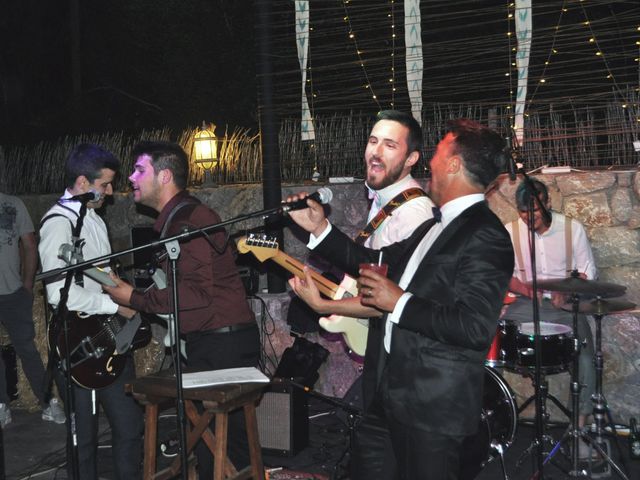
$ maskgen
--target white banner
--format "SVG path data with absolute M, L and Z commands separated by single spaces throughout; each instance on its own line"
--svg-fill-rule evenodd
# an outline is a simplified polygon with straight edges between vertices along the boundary
M 302 108 L 301 117 L 301 140 L 315 140 L 315 133 L 306 92 L 307 65 L 309 48 L 309 0 L 295 0 L 295 18 L 296 40 L 298 56 L 302 76 L 301 101 Z
M 526 100 L 529 62 L 532 38 L 532 13 L 531 0 L 516 0 L 515 5 L 515 20 L 517 44 L 516 62 L 518 77 L 515 111 L 514 124 L 513 126 L 518 145 L 522 145 L 524 137 L 524 115 Z
M 411 104 L 411 110 L 415 119 L 421 124 L 423 103 L 422 98 L 423 66 L 423 58 L 421 32 L 421 23 L 420 0 L 405 0 L 404 4 L 405 20 L 406 69 L 408 94 Z

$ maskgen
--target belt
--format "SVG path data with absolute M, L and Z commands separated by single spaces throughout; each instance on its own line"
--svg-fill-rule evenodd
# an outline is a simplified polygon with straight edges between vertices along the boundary
M 218 334 L 229 333 L 247 330 L 251 328 L 257 328 L 257 323 L 244 323 L 242 324 L 234 324 L 222 327 L 215 329 L 206 330 L 202 331 L 190 332 L 185 335 L 188 342 L 189 338 L 196 338 L 207 335 L 212 334 Z

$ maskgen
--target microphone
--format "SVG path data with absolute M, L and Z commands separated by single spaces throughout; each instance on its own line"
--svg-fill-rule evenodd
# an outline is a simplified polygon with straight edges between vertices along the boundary
M 73 201 L 79 201 L 83 203 L 92 202 L 96 202 L 100 200 L 102 196 L 97 190 L 91 190 L 83 194 L 76 195 L 70 198 L 64 199 L 62 200 L 66 202 Z
M 512 139 L 510 135 L 505 138 L 506 144 L 507 164 L 507 170 L 510 181 L 512 182 L 516 181 L 517 175 L 516 177 L 517 169 L 516 162 L 517 152 L 513 149 L 512 144 Z
M 321 188 L 304 199 L 291 202 L 283 202 L 280 208 L 279 213 L 286 213 L 290 211 L 303 209 L 308 208 L 307 199 L 311 199 L 317 202 L 322 204 L 326 204 L 330 203 L 333 197 L 333 193 L 330 189 L 326 187 Z

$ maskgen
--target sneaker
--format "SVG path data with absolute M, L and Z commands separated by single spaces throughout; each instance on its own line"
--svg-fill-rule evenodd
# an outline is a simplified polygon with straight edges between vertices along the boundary
M 64 411 L 59 402 L 57 398 L 52 398 L 48 406 L 42 410 L 42 419 L 46 421 L 52 421 L 58 424 L 65 424 L 66 418 Z
M 3 403 L 0 403 L 0 427 L 4 428 L 7 425 L 12 422 L 11 412 L 7 404 Z

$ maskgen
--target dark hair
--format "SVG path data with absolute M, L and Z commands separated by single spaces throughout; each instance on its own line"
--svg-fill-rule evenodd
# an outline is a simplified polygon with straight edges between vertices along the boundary
M 96 144 L 78 144 L 69 154 L 66 160 L 65 167 L 65 186 L 71 188 L 79 176 L 85 176 L 91 184 L 101 175 L 101 169 L 109 169 L 118 172 L 120 165 L 119 160 L 110 152 L 97 145 Z
M 415 118 L 411 115 L 397 110 L 381 110 L 376 117 L 376 121 L 387 120 L 398 122 L 409 129 L 409 134 L 407 139 L 408 153 L 416 151 L 422 156 L 423 140 L 422 128 Z
M 163 169 L 167 169 L 172 172 L 175 185 L 181 190 L 186 190 L 189 173 L 189 166 L 188 157 L 186 153 L 178 144 L 164 141 L 143 141 L 135 145 L 132 151 L 132 155 L 134 160 L 143 155 L 149 155 L 151 158 L 151 164 L 156 175 Z
M 525 182 L 521 182 L 516 190 L 516 203 L 518 211 L 527 211 L 531 197 L 530 190 L 526 186 Z M 532 179 L 531 182 L 536 195 L 541 201 L 543 204 L 547 202 L 549 197 L 547 188 L 545 184 L 538 180 Z
M 447 122 L 448 131 L 454 135 L 453 154 L 461 155 L 465 169 L 472 181 L 486 189 L 506 167 L 507 155 L 505 151 L 506 142 L 497 132 L 472 120 L 462 118 Z

